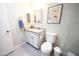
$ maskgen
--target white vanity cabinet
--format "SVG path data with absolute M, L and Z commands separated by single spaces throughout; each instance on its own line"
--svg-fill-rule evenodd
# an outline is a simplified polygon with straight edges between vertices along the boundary
M 26 41 L 34 47 L 38 49 L 42 46 L 41 45 L 44 41 L 44 31 L 37 32 L 29 30 L 26 30 Z

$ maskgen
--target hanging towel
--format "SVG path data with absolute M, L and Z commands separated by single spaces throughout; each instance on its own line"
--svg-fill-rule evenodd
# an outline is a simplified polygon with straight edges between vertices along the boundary
M 22 20 L 19 20 L 19 26 L 22 30 L 24 27 L 24 25 Z

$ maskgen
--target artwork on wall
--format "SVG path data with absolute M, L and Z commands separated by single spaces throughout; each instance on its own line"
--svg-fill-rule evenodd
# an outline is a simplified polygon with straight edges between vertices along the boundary
M 51 23 L 55 24 L 59 24 L 61 19 L 62 10 L 63 6 L 63 4 L 57 4 L 59 5 L 52 6 L 48 8 L 48 14 L 47 23 L 49 24 L 53 24 Z
M 41 23 L 43 18 L 42 19 L 43 15 L 43 10 L 35 10 L 34 13 L 34 23 Z

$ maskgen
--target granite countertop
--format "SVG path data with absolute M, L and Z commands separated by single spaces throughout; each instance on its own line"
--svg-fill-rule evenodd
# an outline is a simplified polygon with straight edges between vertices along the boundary
M 41 29 L 33 28 L 27 28 L 24 30 L 33 32 L 38 33 L 39 33 L 45 30 Z

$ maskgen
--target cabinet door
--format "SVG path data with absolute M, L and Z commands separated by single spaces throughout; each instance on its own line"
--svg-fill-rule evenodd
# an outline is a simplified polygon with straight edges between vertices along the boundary
M 34 43 L 32 41 L 31 32 L 27 31 L 26 32 L 26 42 L 30 43 L 30 44 Z
M 40 49 L 42 44 L 45 40 L 44 33 L 44 32 L 45 31 L 43 31 L 39 33 L 38 38 L 38 45 Z
M 38 34 L 30 31 L 26 31 L 26 41 L 36 48 L 38 49 Z
M 38 39 L 39 35 L 35 33 L 32 33 L 32 40 L 33 44 L 32 45 L 38 49 L 39 49 L 39 45 L 38 47 L 39 44 L 38 41 L 39 41 L 39 37 Z

